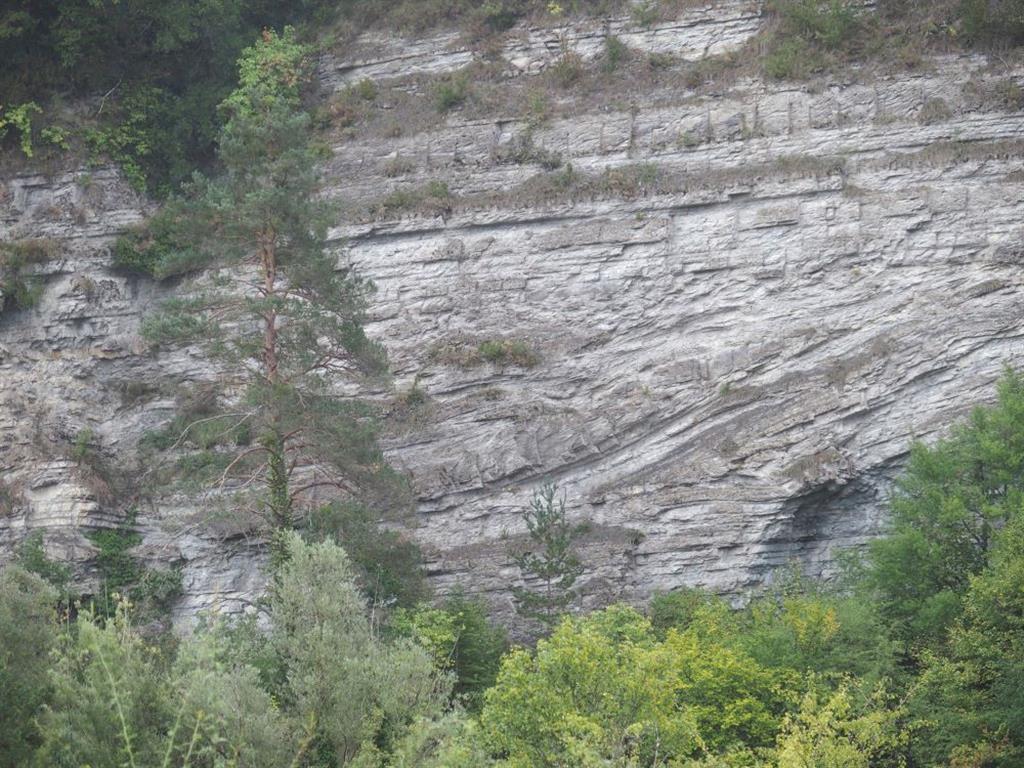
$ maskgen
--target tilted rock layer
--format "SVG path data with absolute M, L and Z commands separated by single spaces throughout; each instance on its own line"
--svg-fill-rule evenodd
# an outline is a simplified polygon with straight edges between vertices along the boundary
M 326 171 L 330 194 L 346 202 L 348 213 L 332 233 L 340 260 L 376 282 L 369 331 L 388 346 L 397 392 L 385 438 L 388 457 L 412 479 L 418 509 L 408 528 L 425 549 L 434 585 L 486 595 L 497 610 L 511 610 L 509 587 L 521 577 L 506 551 L 523 529 L 519 514 L 541 481 L 557 480 L 573 519 L 589 524 L 580 544 L 587 606 L 691 584 L 740 595 L 793 559 L 811 573 L 829 573 L 838 550 L 861 544 L 879 531 L 891 482 L 913 439 L 936 437 L 973 404 L 991 399 L 1002 365 L 1019 363 L 1024 285 L 1024 120 L 1018 91 L 1024 72 L 976 56 L 935 58 L 923 70 L 806 84 L 767 83 L 750 77 L 698 92 L 671 78 L 574 109 L 571 89 L 560 94 L 562 116 L 543 121 L 514 114 L 469 120 L 459 109 L 425 127 L 338 140 Z M 124 226 L 141 218 L 144 206 L 111 171 L 9 178 L 0 185 L 0 224 L 10 237 L 52 237 L 61 241 L 60 257 L 39 267 L 46 288 L 39 308 L 0 316 L 0 467 L 8 501 L 0 525 L 0 547 L 6 554 L 31 529 L 45 529 L 48 551 L 78 563 L 82 585 L 89 589 L 94 548 L 82 533 L 119 522 L 74 448 L 84 433 L 110 463 L 131 454 L 141 434 L 170 417 L 175 386 L 216 375 L 195 351 L 149 354 L 138 338 L 139 318 L 173 288 L 118 274 L 110 268 L 110 245 Z M 741 48 L 764 23 L 757 5 L 721 1 L 644 30 L 618 18 L 554 30 L 518 29 L 499 52 L 509 88 L 538 80 L 571 49 L 586 63 L 601 58 L 606 35 L 615 34 L 635 51 L 694 59 Z M 201 496 L 180 495 L 138 510 L 145 556 L 184 569 L 180 617 L 212 605 L 235 609 L 253 599 L 263 584 L 261 547 L 210 525 Z M 431 99 L 427 80 L 471 63 L 477 55 L 451 34 L 405 42 L 367 35 L 341 58 L 323 57 L 320 76 L 328 91 L 367 79 L 407 78 L 412 95 Z M 367 206 L 366 200 L 443 181 L 450 193 L 432 206 Z

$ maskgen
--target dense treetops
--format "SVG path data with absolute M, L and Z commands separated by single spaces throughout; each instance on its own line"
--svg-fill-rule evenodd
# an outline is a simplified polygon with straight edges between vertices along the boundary
M 1024 378 L 1007 371 L 995 406 L 978 409 L 945 440 L 916 446 L 893 501 L 891 526 L 839 591 L 791 572 L 741 610 L 698 590 L 656 596 L 647 614 L 620 604 L 585 615 L 566 615 L 533 647 L 507 648 L 501 633 L 488 623 L 479 604 L 457 596 L 439 605 L 392 609 L 374 601 L 371 612 L 356 585 L 360 575 L 339 545 L 283 534 L 284 554 L 259 619 L 210 620 L 178 644 L 158 640 L 136 627 L 128 604 L 106 618 L 83 607 L 76 620 L 56 617 L 61 594 L 28 567 L 63 585 L 68 575 L 48 562 L 35 544 L 0 575 L 0 683 L 17 694 L 0 711 L 0 765 L 93 766 L 355 766 L 443 768 L 906 768 L 911 767 L 1014 768 L 1024 759 L 1024 517 L 1018 513 L 1024 484 L 1018 447 L 1024 440 Z
M 524 17 L 555 24 L 574 14 L 630 13 L 642 25 L 679 11 L 681 0 L 565 0 L 560 3 L 537 0 L 306 0 L 287 3 L 257 0 L 13 0 L 0 11 L 0 140 L 30 156 L 39 143 L 54 152 L 73 150 L 97 158 L 108 157 L 118 162 L 133 184 L 161 197 L 176 191 L 195 169 L 213 164 L 218 133 L 226 117 L 217 107 L 236 83 L 235 58 L 265 28 L 279 29 L 287 23 L 302 24 L 308 38 L 345 36 L 370 24 L 408 33 L 439 25 L 456 26 L 476 40 L 504 32 Z M 876 14 L 865 13 L 862 4 L 833 0 L 770 0 L 761 51 L 764 72 L 771 77 L 800 77 L 859 58 L 916 57 L 928 46 L 1018 44 L 1024 40 L 1024 3 L 1020 0 L 878 0 Z

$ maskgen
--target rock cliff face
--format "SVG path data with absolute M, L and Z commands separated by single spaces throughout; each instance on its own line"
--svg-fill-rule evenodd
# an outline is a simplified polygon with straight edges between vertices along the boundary
M 430 575 L 441 590 L 458 585 L 509 611 L 509 585 L 520 577 L 505 552 L 533 489 L 544 479 L 558 480 L 573 518 L 590 523 L 582 544 L 587 603 L 643 599 L 654 591 L 692 584 L 740 595 L 792 559 L 813 573 L 827 573 L 837 550 L 862 543 L 879 530 L 890 482 L 913 439 L 934 437 L 974 403 L 989 399 L 1002 365 L 1020 363 L 1024 277 L 1024 107 L 1018 94 L 1024 71 L 979 57 L 946 57 L 909 73 L 869 73 L 807 85 L 770 83 L 745 75 L 715 87 L 668 74 L 576 97 L 571 87 L 555 93 L 550 117 L 467 108 L 391 130 L 340 133 L 326 169 L 330 193 L 347 204 L 334 235 L 338 256 L 377 283 L 369 331 L 389 347 L 397 391 L 385 440 L 389 457 L 414 483 L 418 514 L 409 529 L 427 550 Z M 89 441 L 110 463 L 131 452 L 142 431 L 169 418 L 175 385 L 216 375 L 193 353 L 151 356 L 138 341 L 139 317 L 172 288 L 113 273 L 108 248 L 145 207 L 111 171 L 93 173 L 7 178 L 0 186 L 0 234 L 57 238 L 60 255 L 40 268 L 46 288 L 39 308 L 0 317 L 0 466 L 7 502 L 0 524 L 0 551 L 7 552 L 30 530 L 44 528 L 49 551 L 78 563 L 86 587 L 94 550 L 82 532 L 114 524 L 101 481 L 77 460 L 74 445 Z M 695 60 L 742 49 L 764 23 L 756 3 L 717 2 L 644 30 L 621 18 L 551 30 L 517 29 L 486 66 L 508 91 L 547 84 L 573 51 L 573 66 L 597 68 L 610 33 L 640 55 Z M 211 604 L 236 609 L 261 589 L 260 547 L 204 523 L 202 499 L 180 495 L 139 511 L 146 556 L 184 568 L 183 617 Z M 432 104 L 434 81 L 482 56 L 449 34 L 405 42 L 366 35 L 340 57 L 324 56 L 320 75 L 328 92 L 370 78 L 389 89 L 374 108 L 381 114 L 419 99 Z

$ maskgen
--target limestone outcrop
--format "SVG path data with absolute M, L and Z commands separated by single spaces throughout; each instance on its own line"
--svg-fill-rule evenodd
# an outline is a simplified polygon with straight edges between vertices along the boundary
M 979 56 L 947 56 L 914 71 L 853 74 L 797 84 L 766 82 L 750 74 L 713 88 L 666 76 L 596 102 L 563 92 L 551 117 L 454 111 L 392 134 L 337 133 L 326 190 L 347 211 L 332 234 L 340 263 L 352 265 L 376 283 L 369 331 L 388 346 L 398 395 L 390 401 L 385 443 L 390 461 L 411 478 L 417 499 L 409 531 L 424 547 L 435 586 L 483 594 L 502 612 L 510 609 L 509 585 L 520 577 L 505 552 L 533 489 L 546 478 L 558 481 L 574 518 L 589 525 L 581 544 L 587 604 L 645 598 L 655 591 L 690 584 L 741 595 L 793 559 L 812 573 L 828 573 L 838 549 L 860 545 L 879 530 L 891 481 L 914 438 L 934 438 L 975 403 L 989 400 L 1003 364 L 1020 364 L 1024 244 L 1024 70 Z M 0 316 L 0 469 L 8 500 L 0 524 L 0 550 L 7 553 L 29 530 L 44 528 L 49 551 L 78 563 L 86 585 L 93 548 L 82 531 L 114 523 L 100 486 L 71 450 L 84 433 L 111 463 L 130 454 L 143 431 L 169 418 L 176 386 L 216 375 L 194 351 L 152 354 L 138 341 L 139 318 L 173 288 L 112 271 L 110 244 L 146 208 L 113 171 L 5 178 L 0 186 L 0 235 L 57 239 L 60 255 L 38 268 L 46 286 L 39 308 Z M 718 1 L 646 30 L 623 18 L 550 30 L 519 28 L 490 60 L 510 88 L 528 88 L 573 50 L 584 64 L 599 59 L 611 33 L 636 52 L 695 60 L 743 48 L 763 23 L 756 3 Z M 138 510 L 146 557 L 183 567 L 182 617 L 214 604 L 235 610 L 262 587 L 260 544 L 208 523 L 201 497 L 180 493 Z M 398 82 L 410 98 L 431 99 L 430 82 L 482 57 L 452 34 L 402 42 L 368 34 L 340 56 L 323 56 L 319 72 L 327 93 L 367 79 Z M 433 184 L 437 201 L 421 206 L 416 195 Z

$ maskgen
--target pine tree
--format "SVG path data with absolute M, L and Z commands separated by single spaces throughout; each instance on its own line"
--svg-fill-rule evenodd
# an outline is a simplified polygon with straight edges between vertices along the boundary
M 513 553 L 512 558 L 527 581 L 539 582 L 538 589 L 527 586 L 513 588 L 517 612 L 525 618 L 536 620 L 549 627 L 553 626 L 576 597 L 575 582 L 585 569 L 575 553 L 574 543 L 581 531 L 580 527 L 571 524 L 566 520 L 564 495 L 558 499 L 556 483 L 545 483 L 534 494 L 529 506 L 522 514 L 532 546 L 527 550 Z
M 153 344 L 196 344 L 222 369 L 217 388 L 201 406 L 178 416 L 159 448 L 193 449 L 178 465 L 193 478 L 237 494 L 279 531 L 294 526 L 300 515 L 325 498 L 348 497 L 386 471 L 364 403 L 338 394 L 339 386 L 385 371 L 383 348 L 366 338 L 362 326 L 368 284 L 338 267 L 325 245 L 330 209 L 319 195 L 318 151 L 301 97 L 309 72 L 307 51 L 287 28 L 281 36 L 269 31 L 240 58 L 240 86 L 220 105 L 228 116 L 218 144 L 223 174 L 214 180 L 197 176 L 182 196 L 170 202 L 145 233 L 134 235 L 135 256 L 158 278 L 189 275 L 184 297 L 169 301 L 145 321 L 142 334 Z

